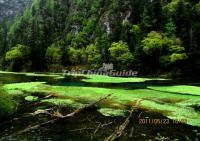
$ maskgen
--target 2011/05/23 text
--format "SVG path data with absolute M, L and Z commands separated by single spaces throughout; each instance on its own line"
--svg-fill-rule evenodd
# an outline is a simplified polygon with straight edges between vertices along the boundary
M 150 124 L 159 125 L 163 124 L 161 125 L 175 124 L 187 124 L 187 119 L 180 119 L 176 120 L 164 119 L 153 119 L 147 118 L 141 119 L 140 117 L 139 122 L 139 124 Z

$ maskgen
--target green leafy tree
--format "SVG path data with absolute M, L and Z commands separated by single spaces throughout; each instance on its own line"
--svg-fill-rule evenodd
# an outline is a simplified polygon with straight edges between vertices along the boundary
M 144 34 L 145 33 L 149 31 L 152 26 L 152 19 L 150 15 L 149 16 L 148 11 L 146 7 L 144 7 L 143 13 L 141 15 L 141 23 L 140 24 L 143 29 Z
M 61 64 L 62 60 L 61 61 L 62 57 L 62 53 L 63 55 L 62 50 L 61 48 L 56 46 L 53 44 L 47 48 L 46 55 L 45 56 L 47 60 L 47 62 L 49 65 L 52 64 Z
M 82 64 L 86 62 L 86 56 L 85 49 L 83 48 L 76 49 L 72 47 L 71 46 L 68 52 L 68 55 L 70 63 L 73 65 L 78 65 Z
M 13 61 L 20 60 L 27 56 L 28 54 L 29 56 L 29 48 L 26 46 L 18 44 L 19 45 L 17 45 L 11 49 L 11 50 L 7 52 L 5 57 L 6 61 Z
M 24 66 L 28 65 L 30 67 L 31 63 L 29 60 L 28 62 L 30 53 L 30 48 L 26 46 L 18 44 L 16 46 L 12 47 L 10 51 L 7 52 L 5 56 L 5 60 L 7 61 L 9 65 L 8 69 L 11 70 L 16 71 L 20 71 L 24 69 Z
M 167 17 L 171 17 L 175 15 L 176 15 L 178 7 L 180 0 L 172 0 L 172 1 L 163 7 L 164 13 L 165 13 L 169 16 Z
M 163 39 L 162 41 L 163 37 L 162 37 L 163 35 L 162 34 L 154 31 L 150 32 L 147 36 L 142 42 L 143 50 L 146 54 L 150 54 L 155 53 L 155 52 L 159 54 L 163 47 Z
M 198 15 L 200 16 L 200 2 L 198 2 L 195 6 L 195 10 Z
M 79 47 L 77 48 L 85 47 L 88 43 L 88 34 L 85 32 L 80 32 L 75 36 L 76 37 L 72 39 L 72 41 L 71 45 L 74 47 Z
M 135 24 L 133 24 L 131 29 L 130 32 L 132 35 L 132 39 L 133 45 L 132 43 L 134 50 L 138 47 L 140 46 L 141 38 L 142 38 L 141 33 L 142 33 L 141 30 L 140 26 Z
M 99 68 L 101 66 L 102 62 L 102 56 L 99 50 L 96 45 L 92 44 L 91 44 L 87 46 L 86 51 L 89 65 L 94 68 Z
M 176 31 L 176 26 L 171 17 L 167 23 L 166 22 L 165 28 L 165 32 L 167 36 L 171 36 L 175 35 Z
M 162 34 L 158 32 L 153 31 L 151 32 L 147 35 L 147 37 L 142 40 L 142 48 L 144 52 L 147 56 L 148 63 L 145 63 L 147 68 L 149 68 L 149 73 L 157 73 L 159 68 L 160 68 L 159 58 L 160 58 L 162 52 L 163 46 L 163 36 Z
M 111 61 L 109 59 L 110 55 L 109 57 L 109 51 L 108 50 L 110 46 L 110 41 L 108 37 L 107 33 L 100 33 L 96 39 L 95 40 L 95 44 L 100 51 L 100 54 L 101 52 L 103 62 Z
M 172 37 L 168 38 L 170 37 L 164 37 L 163 42 L 164 40 L 164 45 L 166 49 L 166 50 L 165 54 L 164 53 L 162 57 L 161 55 L 160 61 L 162 65 L 167 67 L 168 69 L 169 67 L 170 66 L 174 68 L 179 67 L 179 62 L 183 61 L 184 60 L 188 59 L 188 55 L 185 53 L 185 49 L 186 48 L 182 47 L 182 43 L 180 39 L 178 38 Z M 168 55 L 165 55 L 166 53 Z
M 45 57 L 47 61 L 48 70 L 54 72 L 61 72 L 62 70 L 62 61 L 63 53 L 62 49 L 58 46 L 55 46 L 55 44 L 52 44 L 52 45 L 48 47 L 46 52 Z
M 110 48 L 109 49 L 113 62 L 115 62 L 115 63 L 118 67 L 122 69 L 128 67 L 132 62 L 134 58 L 129 49 L 127 43 L 123 42 L 124 41 L 121 41 L 117 42 L 113 42 Z
M 144 51 L 147 56 L 148 59 L 149 57 L 150 62 L 147 64 L 151 73 L 157 73 L 160 71 L 164 71 L 168 68 L 173 69 L 180 67 L 178 64 L 179 64 L 181 60 L 183 60 L 187 59 L 187 55 L 185 52 L 185 48 L 183 47 L 182 46 L 181 40 L 177 38 L 174 36 L 169 37 L 165 34 L 152 31 L 147 36 L 142 42 L 143 51 Z

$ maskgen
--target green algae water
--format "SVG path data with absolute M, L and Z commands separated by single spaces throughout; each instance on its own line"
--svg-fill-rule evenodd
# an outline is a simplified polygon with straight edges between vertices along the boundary
M 3 89 L 17 101 L 18 105 L 14 114 L 6 119 L 1 119 L 0 126 L 0 140 L 4 141 L 87 141 L 92 140 L 97 141 L 101 141 L 114 132 L 116 128 L 125 121 L 129 113 L 130 109 L 135 108 L 131 121 L 126 129 L 124 135 L 118 140 L 127 141 L 135 140 L 139 141 L 152 140 L 200 140 L 200 87 L 198 82 L 179 80 L 174 80 L 155 78 L 124 78 L 92 75 L 68 76 L 62 76 L 62 74 L 45 74 L 0 72 L 0 79 Z M 97 104 L 94 109 L 89 110 L 69 119 L 64 120 L 33 130 L 23 133 L 19 133 L 29 127 L 48 121 L 52 119 L 51 115 L 44 115 L 30 116 L 34 111 L 48 109 L 53 107 L 57 109 L 64 115 L 69 113 L 76 109 L 84 106 L 92 102 L 96 101 L 109 94 L 113 94 L 107 99 Z M 50 93 L 55 93 L 57 96 L 46 99 L 41 99 Z M 134 107 L 135 101 L 139 99 L 142 100 L 138 108 Z M 186 122 L 181 122 L 183 120 Z

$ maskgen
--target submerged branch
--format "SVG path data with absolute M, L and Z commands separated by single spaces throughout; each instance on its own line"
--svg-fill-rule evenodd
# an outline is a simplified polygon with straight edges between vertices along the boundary
M 43 126 L 45 126 L 49 124 L 52 124 L 60 120 L 74 117 L 76 115 L 89 109 L 95 106 L 95 105 L 103 100 L 104 100 L 111 96 L 111 94 L 107 95 L 107 96 L 100 99 L 99 100 L 92 103 L 84 107 L 74 110 L 73 112 L 66 115 L 64 115 L 64 116 L 59 113 L 59 116 L 56 116 L 57 118 L 50 120 L 46 122 L 41 123 L 30 127 L 30 126 L 25 129 L 18 132 L 12 135 L 16 135 L 28 132 L 32 130 L 38 129 L 39 128 Z
M 121 137 L 124 132 L 124 131 L 129 124 L 130 123 L 130 119 L 132 116 L 134 110 L 133 108 L 130 112 L 129 116 L 126 118 L 125 122 L 118 127 L 114 133 L 113 133 L 104 140 L 105 141 L 113 141 Z
M 134 110 L 133 108 L 130 112 L 129 116 L 127 117 L 123 124 L 121 124 L 117 129 L 116 127 L 116 131 L 106 138 L 104 141 L 114 141 L 122 136 L 125 130 L 129 124 L 130 122 L 130 120 L 133 114 Z M 135 108 L 139 108 L 140 102 L 141 104 L 142 99 L 138 99 L 135 104 L 134 106 Z

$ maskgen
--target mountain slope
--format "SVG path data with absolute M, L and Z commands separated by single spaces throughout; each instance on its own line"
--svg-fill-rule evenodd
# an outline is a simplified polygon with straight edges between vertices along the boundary
M 2 60 L 4 68 L 18 71 L 29 68 L 31 70 L 44 70 L 61 71 L 63 67 L 70 66 L 84 66 L 88 68 L 99 68 L 103 62 L 112 62 L 117 69 L 138 69 L 141 73 L 152 74 L 166 72 L 171 72 L 175 71 L 174 75 L 180 72 L 189 72 L 192 66 L 197 73 L 200 68 L 196 67 L 199 61 L 198 52 L 200 28 L 200 22 L 197 20 L 200 15 L 200 1 L 180 0 L 165 1 L 161 0 L 156 1 L 148 0 L 126 0 L 122 1 L 114 0 L 50 0 L 34 0 L 32 6 L 25 9 L 22 16 L 14 21 L 7 33 L 6 44 L 4 47 Z M 29 54 L 24 53 L 21 49 L 29 50 Z M 19 62 L 23 64 L 19 69 Z M 181 65 L 183 63 L 187 64 L 185 66 Z M 14 46 L 14 51 L 11 50 Z M 16 57 L 16 51 L 18 56 Z
M 1 21 L 5 18 L 9 18 L 14 16 L 22 12 L 24 8 L 26 5 L 30 5 L 32 1 L 33 0 L 0 0 L 0 21 Z

